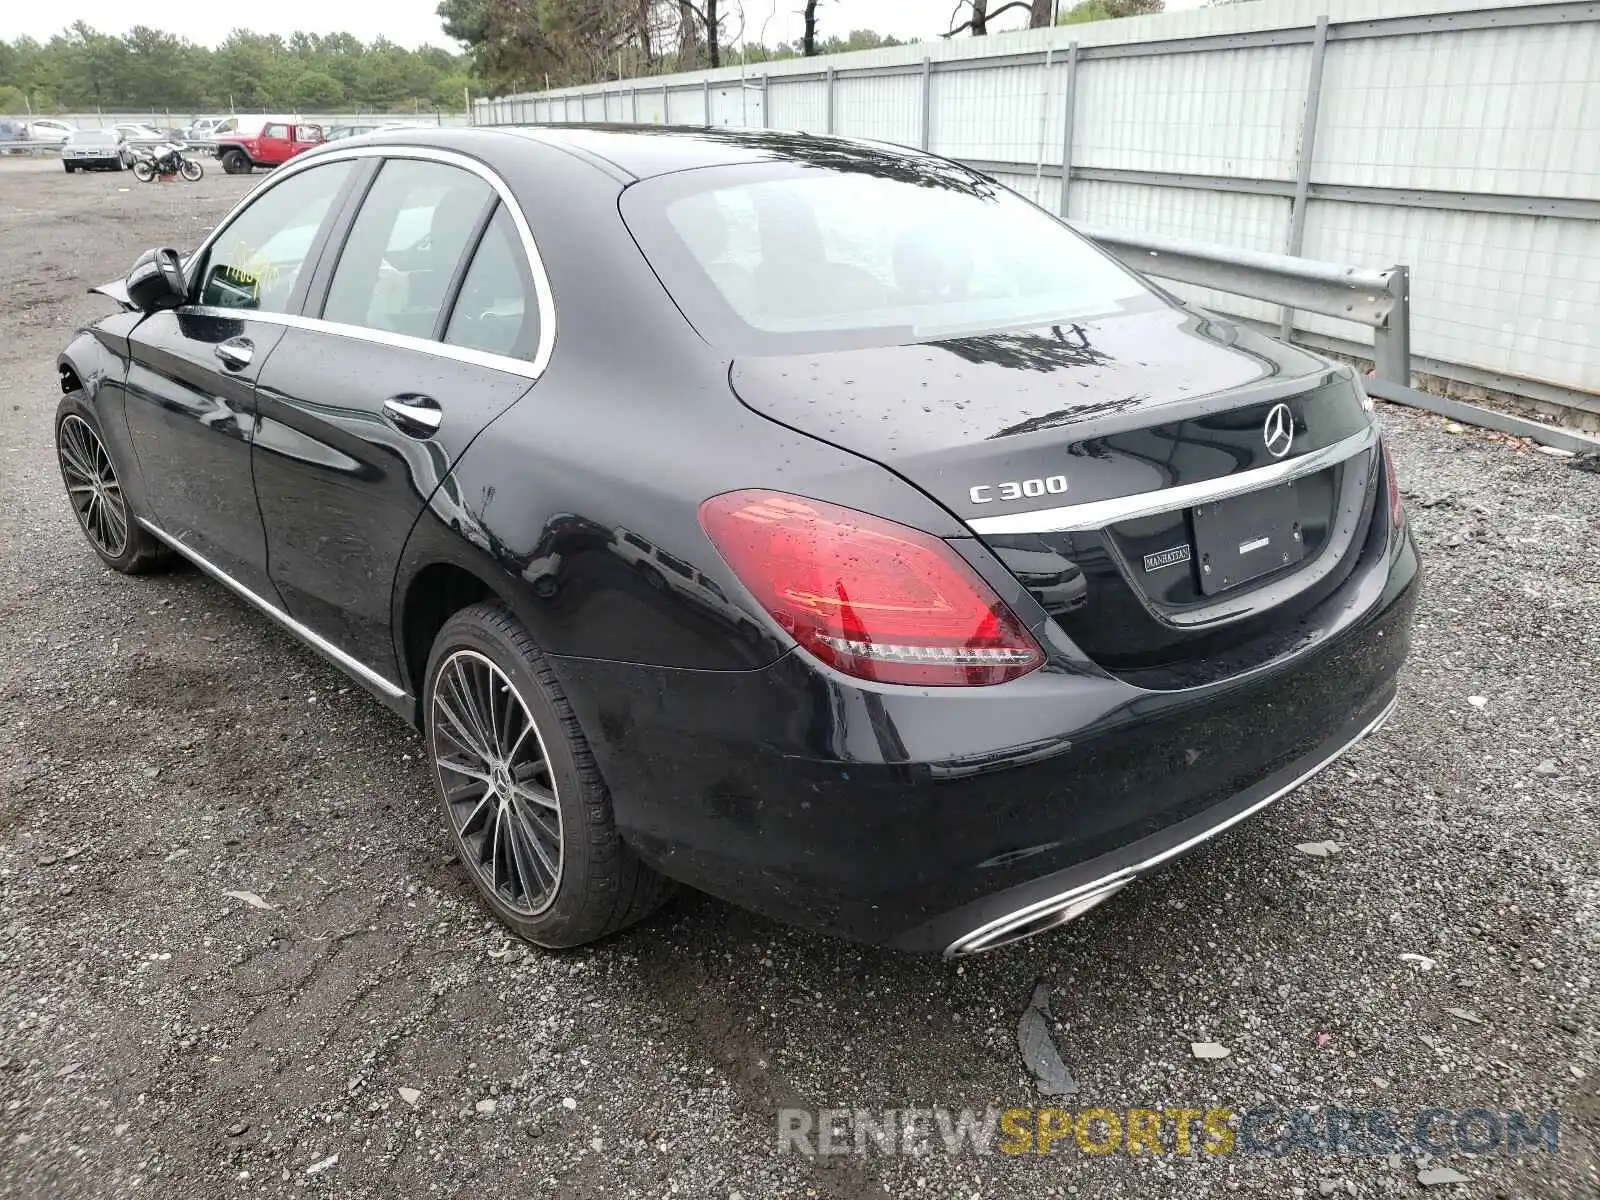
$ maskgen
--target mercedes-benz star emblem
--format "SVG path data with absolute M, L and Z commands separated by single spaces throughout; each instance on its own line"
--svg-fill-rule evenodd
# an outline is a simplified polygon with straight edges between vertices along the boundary
M 1279 403 L 1270 410 L 1265 420 L 1263 428 L 1263 439 L 1268 452 L 1275 458 L 1282 458 L 1288 453 L 1291 447 L 1294 434 L 1293 416 L 1287 404 Z

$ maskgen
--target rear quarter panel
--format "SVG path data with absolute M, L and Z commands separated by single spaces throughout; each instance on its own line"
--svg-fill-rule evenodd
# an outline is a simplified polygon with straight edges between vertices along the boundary
M 621 183 L 596 167 L 552 148 L 536 146 L 501 165 L 529 220 L 551 281 L 557 324 L 553 359 L 534 387 L 480 435 L 430 501 L 403 555 L 395 591 L 397 630 L 410 584 L 432 561 L 454 561 L 474 571 L 510 605 L 548 655 L 735 672 L 771 664 L 792 645 L 745 592 L 699 527 L 698 510 L 703 500 L 731 489 L 770 487 L 865 509 L 945 537 L 963 530 L 945 510 L 877 465 L 772 422 L 742 406 L 728 387 L 729 360 L 706 345 L 687 324 L 638 250 L 617 212 Z

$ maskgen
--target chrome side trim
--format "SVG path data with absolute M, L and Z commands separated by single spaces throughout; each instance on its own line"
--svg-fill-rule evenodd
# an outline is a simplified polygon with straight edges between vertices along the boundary
M 291 633 L 348 672 L 393 699 L 400 699 L 408 695 L 404 690 L 327 640 L 233 578 L 199 553 L 141 516 L 138 520 L 140 525 L 202 570 L 273 619 Z
M 1090 898 L 1096 903 L 1135 878 L 1215 837 L 1303 785 L 1340 758 L 1361 741 L 1379 729 L 1390 719 L 1398 704 L 1397 694 L 1383 710 L 1353 737 L 1291 781 L 1248 807 L 1185 840 L 1133 865 L 1022 908 L 991 921 L 951 943 L 943 953 L 946 959 L 966 956 L 1006 944 L 1007 934 L 1057 912 L 1066 912 L 1063 921 L 1087 911 L 1092 905 L 1077 907 Z M 1054 924 L 1041 924 L 1033 932 L 1042 932 Z
M 1364 430 L 1313 452 L 1251 470 L 1200 482 L 1121 497 L 1029 512 L 968 519 L 967 525 L 978 534 L 1029 534 L 1098 529 L 1110 524 L 1234 497 L 1248 492 L 1289 482 L 1336 465 L 1372 447 L 1378 441 L 1378 427 L 1371 423 Z
M 482 178 L 497 194 L 511 216 L 523 246 L 534 287 L 539 319 L 539 341 L 532 358 L 526 360 L 448 345 L 436 341 L 291 314 L 261 312 L 257 310 L 183 306 L 177 311 L 188 314 L 265 322 L 297 328 L 312 329 L 399 348 L 412 349 L 536 379 L 544 372 L 552 355 L 556 332 L 556 316 L 550 282 L 526 217 L 511 188 L 488 165 L 459 152 L 420 146 L 378 144 L 304 152 L 274 170 L 272 175 L 235 205 L 186 261 L 197 264 L 243 209 L 286 179 L 320 164 L 373 157 L 423 159 L 457 167 Z
M 185 305 L 176 310 L 180 315 L 208 317 L 236 321 L 246 321 L 325 333 L 394 348 L 418 351 L 433 356 L 472 364 L 532 379 L 539 375 L 530 362 L 464 347 L 459 347 L 414 336 L 291 314 L 195 305 Z

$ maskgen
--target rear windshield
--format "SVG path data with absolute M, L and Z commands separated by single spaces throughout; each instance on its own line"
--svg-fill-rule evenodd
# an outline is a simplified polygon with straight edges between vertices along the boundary
M 913 342 L 1063 322 L 1160 303 L 1139 280 L 1045 212 L 1006 189 L 951 164 L 853 148 L 842 169 L 786 163 L 697 169 L 648 179 L 625 191 L 622 215 L 668 290 L 703 337 L 736 353 L 788 353 Z

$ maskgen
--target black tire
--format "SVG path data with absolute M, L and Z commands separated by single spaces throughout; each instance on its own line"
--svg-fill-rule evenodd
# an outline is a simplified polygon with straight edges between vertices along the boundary
M 134 163 L 133 170 L 136 179 L 143 183 L 148 183 L 154 180 L 156 172 L 153 166 L 144 160 L 139 160 Z
M 70 163 L 64 163 L 64 171 L 69 174 L 74 173 L 75 169 L 74 165 Z
M 229 174 L 246 174 L 252 171 L 253 165 L 248 157 L 241 149 L 231 149 L 222 155 L 221 160 L 224 171 Z
M 573 712 L 545 658 L 517 619 L 499 603 L 471 605 L 452 616 L 439 632 L 430 654 L 423 698 L 424 727 L 439 805 L 464 869 L 497 918 L 520 937 L 554 950 L 587 944 L 643 919 L 670 898 L 676 886 L 646 867 L 622 841 L 616 829 L 609 794 Z M 509 876 L 512 864 L 507 861 L 507 893 L 503 893 L 488 879 L 489 867 L 481 861 L 491 818 L 498 849 L 503 814 L 518 822 L 515 800 L 497 800 L 495 786 L 441 765 L 441 758 L 470 766 L 475 756 L 452 730 L 453 708 L 464 708 L 462 664 L 484 672 L 491 688 L 501 679 L 514 691 L 533 729 L 520 724 L 502 685 L 498 722 L 488 691 L 473 693 L 489 703 L 487 725 L 512 746 L 511 766 L 502 779 L 550 780 L 560 849 L 552 890 L 533 903 Z M 462 810 L 480 811 L 487 805 L 501 816 L 484 815 L 474 831 L 481 840 L 473 847 L 463 833 Z M 542 758 L 537 774 L 526 774 L 526 757 Z M 507 828 L 505 843 L 515 849 L 518 835 Z M 483 668 L 483 659 L 497 669 L 499 677 Z M 520 845 L 532 846 L 525 832 Z
M 183 178 L 190 182 L 198 182 L 203 178 L 204 172 L 203 166 L 197 159 L 185 158 L 180 168 L 180 172 Z
M 175 554 L 139 524 L 130 502 L 123 494 L 115 466 L 105 449 L 97 418 L 80 390 L 65 394 L 58 405 L 55 422 L 58 463 L 70 505 L 91 548 L 106 565 L 122 574 L 137 575 L 161 568 L 171 563 Z M 85 469 L 91 470 L 103 480 L 108 476 L 116 498 L 110 500 L 110 490 L 103 486 L 98 497 L 82 502 Z M 86 441 L 85 429 L 93 438 L 93 446 Z M 113 517 L 120 510 L 120 519 L 108 519 L 107 509 Z M 105 506 L 97 518 L 95 505 Z

